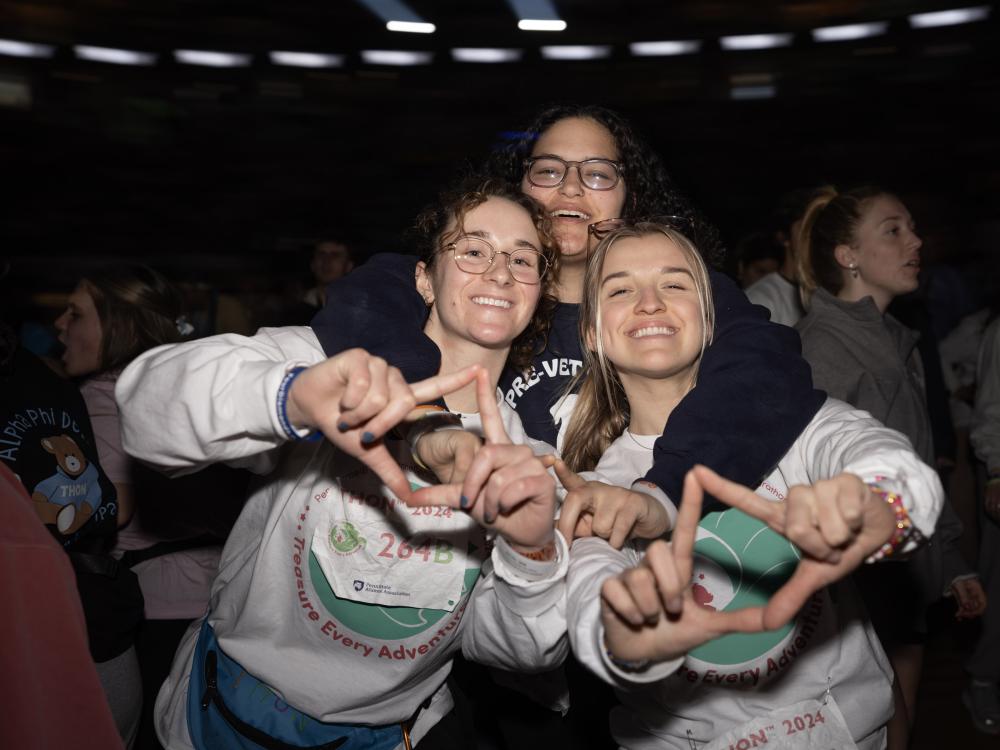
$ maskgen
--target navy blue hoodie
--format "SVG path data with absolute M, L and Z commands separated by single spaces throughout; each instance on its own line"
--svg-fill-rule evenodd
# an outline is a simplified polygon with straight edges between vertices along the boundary
M 759 485 L 814 416 L 825 399 L 823 392 L 813 389 L 809 365 L 801 358 L 799 337 L 793 329 L 769 322 L 767 310 L 751 304 L 727 276 L 710 272 L 716 309 L 716 329 L 713 343 L 705 353 L 699 369 L 698 384 L 673 411 L 663 435 L 655 444 L 654 465 L 646 477 L 679 504 L 685 474 L 697 462 L 730 479 L 753 488 Z M 415 257 L 380 253 L 347 276 L 330 284 L 327 290 L 327 303 L 311 324 L 328 357 L 351 347 L 362 347 L 400 369 L 408 383 L 433 376 L 440 368 L 440 350 L 422 331 L 428 309 L 415 288 Z M 504 398 L 517 410 L 529 435 L 555 445 L 558 429 L 551 410 L 582 361 L 578 329 L 578 304 L 559 304 L 545 350 L 533 360 L 534 373 L 528 377 L 508 370 L 499 381 Z

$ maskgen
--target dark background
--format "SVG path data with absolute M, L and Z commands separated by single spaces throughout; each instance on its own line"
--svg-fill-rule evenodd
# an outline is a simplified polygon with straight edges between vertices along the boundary
M 520 127 L 540 105 L 559 100 L 595 102 L 616 108 L 632 118 L 698 204 L 719 224 L 729 244 L 765 220 L 781 190 L 822 181 L 882 183 L 901 192 L 922 229 L 947 224 L 946 255 L 991 248 L 1000 211 L 1000 59 L 997 8 L 986 21 L 945 28 L 911 29 L 906 14 L 962 6 L 962 2 L 844 1 L 554 0 L 569 29 L 560 33 L 522 33 L 504 0 L 409 0 L 411 8 L 438 27 L 432 35 L 390 33 L 381 20 L 352 0 L 210 2 L 203 0 L 4 1 L 0 4 L 0 37 L 56 45 L 53 59 L 0 58 L 0 172 L 4 194 L 0 241 L 21 287 L 42 290 L 70 286 L 84 265 L 110 259 L 141 259 L 168 271 L 199 275 L 224 283 L 233 273 L 286 269 L 302 262 L 298 252 L 311 236 L 349 236 L 361 241 L 363 251 L 400 248 L 399 235 L 419 209 L 464 161 L 477 161 Z M 80 61 L 71 46 L 82 43 L 156 52 L 160 58 L 153 67 L 128 67 Z M 227 50 L 254 55 L 249 68 L 215 69 L 177 64 L 171 56 L 175 48 Z M 345 53 L 345 68 L 319 71 L 273 66 L 266 52 L 279 49 Z M 817 26 L 889 20 L 889 34 L 856 42 L 816 43 L 808 32 Z M 505 46 L 526 51 L 519 64 L 476 65 L 452 63 L 448 49 L 455 46 Z M 358 51 L 369 48 L 433 50 L 434 63 L 412 69 L 364 65 Z M 792 31 L 792 47 L 756 52 L 723 52 L 719 35 Z M 702 51 L 683 57 L 637 58 L 629 55 L 629 41 L 700 38 Z M 539 45 L 583 43 L 612 44 L 611 59 L 589 62 L 543 61 Z M 734 102 L 733 85 L 773 84 L 775 98 Z

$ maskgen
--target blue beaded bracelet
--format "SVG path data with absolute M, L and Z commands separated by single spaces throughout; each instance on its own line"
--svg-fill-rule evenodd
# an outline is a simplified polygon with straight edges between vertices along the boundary
M 316 441 L 322 439 L 322 433 L 317 431 L 312 432 L 306 436 L 301 436 L 291 423 L 287 414 L 287 400 L 292 383 L 307 367 L 299 366 L 288 371 L 279 385 L 276 401 L 276 407 L 278 420 L 289 439 L 295 441 Z

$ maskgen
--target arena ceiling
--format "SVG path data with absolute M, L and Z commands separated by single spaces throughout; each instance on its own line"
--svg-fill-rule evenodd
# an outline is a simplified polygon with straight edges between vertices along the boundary
M 0 145 L 6 195 L 0 235 L 7 254 L 26 275 L 73 270 L 86 259 L 132 258 L 211 273 L 278 265 L 309 236 L 346 234 L 362 239 L 368 249 L 392 249 L 414 212 L 465 162 L 476 161 L 519 128 L 538 106 L 553 101 L 589 101 L 619 108 L 638 123 L 678 178 L 731 238 L 754 225 L 780 190 L 821 180 L 885 183 L 977 220 L 1000 216 L 1000 20 L 990 4 L 977 22 L 923 28 L 909 19 L 914 14 L 962 7 L 961 3 L 839 0 L 741 2 L 737 0 L 554 0 L 548 5 L 567 25 L 562 32 L 521 32 L 514 4 L 503 0 L 406 0 L 413 16 L 436 27 L 430 34 L 395 33 L 360 0 L 208 2 L 204 0 L 84 0 L 57 2 L 4 0 L 0 5 Z M 878 25 L 876 36 L 832 42 L 817 41 L 815 29 L 865 23 Z M 516 50 L 516 60 L 492 64 L 460 62 L 455 49 Z M 723 37 L 777 33 L 781 47 L 727 50 Z M 89 59 L 82 47 L 140 52 L 144 65 L 123 65 Z M 209 67 L 180 60 L 181 49 L 234 54 L 235 67 Z M 634 42 L 696 41 L 685 54 L 644 56 Z M 421 64 L 406 66 L 372 63 L 370 51 L 421 52 Z M 334 67 L 289 67 L 271 54 L 280 51 L 309 52 Z M 548 48 L 594 47 L 596 59 L 562 59 Z M 43 49 L 44 55 L 22 56 L 24 49 Z

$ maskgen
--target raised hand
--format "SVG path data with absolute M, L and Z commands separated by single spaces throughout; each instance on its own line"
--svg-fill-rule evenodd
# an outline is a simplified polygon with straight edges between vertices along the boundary
M 476 365 L 448 375 L 441 375 L 408 385 L 399 371 L 384 360 L 361 349 L 350 349 L 304 370 L 294 381 L 288 393 L 287 414 L 292 425 L 301 429 L 318 429 L 340 449 L 364 462 L 397 497 L 405 501 L 412 494 L 405 474 L 379 439 L 408 415 L 416 404 L 432 401 L 467 385 L 480 369 Z
M 413 505 L 444 505 L 465 510 L 484 526 L 493 528 L 519 551 L 532 551 L 549 546 L 554 538 L 555 484 L 542 462 L 527 445 L 511 445 L 496 402 L 495 389 L 482 369 L 477 376 L 477 400 L 485 443 L 475 454 L 461 483 L 444 484 L 423 488 L 414 493 L 408 502 Z
M 895 527 L 895 515 L 887 503 L 875 494 L 855 475 L 841 474 L 832 479 L 790 488 L 786 501 L 772 502 L 761 497 L 748 488 L 723 478 L 703 465 L 691 469 L 703 489 L 722 501 L 758 519 L 797 546 L 803 554 L 795 572 L 782 588 L 773 594 L 764 610 L 763 618 L 765 629 L 776 629 L 791 620 L 813 593 L 849 574 L 889 539 Z
M 558 478 L 568 492 L 561 508 L 558 528 L 567 540 L 594 535 L 606 539 L 613 548 L 620 549 L 628 538 L 656 539 L 670 530 L 670 519 L 663 505 L 650 495 L 592 480 L 585 480 L 569 469 L 562 460 L 555 459 L 553 465 Z
M 759 632 L 763 630 L 763 608 L 755 607 L 729 612 L 706 608 L 695 600 L 691 586 L 695 538 L 700 518 L 703 492 L 694 474 L 690 471 L 685 479 L 682 500 L 671 541 L 656 541 L 650 544 L 641 564 L 605 581 L 601 590 L 601 615 L 605 633 L 605 645 L 616 659 L 628 661 L 662 661 L 677 658 L 702 644 L 727 634 L 738 632 Z

